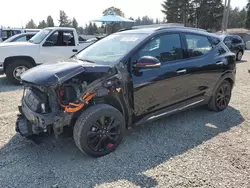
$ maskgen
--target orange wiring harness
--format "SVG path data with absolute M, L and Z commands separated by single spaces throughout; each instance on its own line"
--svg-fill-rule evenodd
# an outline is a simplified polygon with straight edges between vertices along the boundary
M 74 104 L 76 103 L 69 103 L 69 105 L 65 105 L 61 104 L 60 100 L 59 103 L 62 107 L 63 107 L 65 112 L 73 113 L 78 111 L 82 109 L 85 105 L 84 103 Z M 88 102 L 97 94 L 95 93 L 87 93 L 81 98 L 87 102 Z
M 73 113 L 78 111 L 82 109 L 85 105 L 84 103 L 74 104 L 76 103 L 69 103 L 69 105 L 65 105 L 61 104 L 61 102 L 59 99 L 59 104 L 63 107 L 65 112 Z M 86 93 L 82 98 L 84 100 L 87 102 L 88 102 L 97 94 L 94 92 L 90 93 Z M 121 90 L 121 88 L 116 88 L 116 91 L 119 93 Z

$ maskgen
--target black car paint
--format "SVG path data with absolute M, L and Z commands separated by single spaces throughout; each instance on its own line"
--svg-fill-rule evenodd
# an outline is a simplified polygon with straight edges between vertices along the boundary
M 155 114 L 160 113 L 165 110 L 178 108 L 184 105 L 185 106 L 197 101 L 202 100 L 206 103 L 210 99 L 213 89 L 222 77 L 224 72 L 231 80 L 233 78 L 232 74 L 235 67 L 234 61 L 235 57 L 229 50 L 223 55 L 214 56 L 214 54 L 218 47 L 216 47 L 207 54 L 199 57 L 191 58 L 186 55 L 184 59 L 163 63 L 159 69 L 147 70 L 141 70 L 139 73 L 132 70 L 132 65 L 135 63 L 132 58 L 136 53 L 140 49 L 153 38 L 165 33 L 181 33 L 182 45 L 185 54 L 187 46 L 183 35 L 188 33 L 201 35 L 210 37 L 215 37 L 214 35 L 207 33 L 196 31 L 192 31 L 188 32 L 187 30 L 177 29 L 176 31 L 172 30 L 161 30 L 150 35 L 143 41 L 130 53 L 121 60 L 123 62 L 128 62 L 128 66 L 130 67 L 131 81 L 131 85 L 133 85 L 133 105 L 134 117 L 133 122 L 137 122 L 142 120 L 146 117 Z M 186 74 L 177 74 L 177 70 L 187 69 Z M 167 92 L 163 93 L 163 87 L 167 88 Z M 223 62 L 223 65 L 217 65 L 218 62 Z
M 161 116 L 161 114 L 170 114 L 178 111 L 184 109 L 198 105 L 207 103 L 212 95 L 217 86 L 222 80 L 227 79 L 233 83 L 235 72 L 235 55 L 226 49 L 225 53 L 221 55 L 217 53 L 219 46 L 224 44 L 219 44 L 215 47 L 207 54 L 202 56 L 191 58 L 186 54 L 187 45 L 184 39 L 184 34 L 189 33 L 201 35 L 209 37 L 216 37 L 208 33 L 197 31 L 188 31 L 185 29 L 167 29 L 151 32 L 149 32 L 148 37 L 141 42 L 131 51 L 124 55 L 120 62 L 111 67 L 94 63 L 86 63 L 72 62 L 64 63 L 64 68 L 59 64 L 39 66 L 30 70 L 22 76 L 23 82 L 32 83 L 36 85 L 51 87 L 52 86 L 59 85 L 75 76 L 92 73 L 87 75 L 91 78 L 88 83 L 95 82 L 88 86 L 88 90 L 95 88 L 105 88 L 114 89 L 119 86 L 122 89 L 120 93 L 114 92 L 110 95 L 101 97 L 111 98 L 111 104 L 115 105 L 124 115 L 127 121 L 127 126 L 143 123 L 147 121 Z M 166 33 L 178 33 L 181 35 L 184 58 L 180 60 L 162 63 L 161 67 L 157 69 L 136 71 L 132 68 L 134 64 L 133 57 L 140 48 L 141 48 L 150 40 L 155 37 Z M 97 73 L 106 73 L 95 81 L 96 77 L 91 77 Z M 186 69 L 185 74 L 176 72 L 183 69 Z M 116 70 L 111 73 L 107 74 L 112 68 Z M 104 85 L 110 82 L 112 80 L 111 85 Z
M 236 54 L 241 51 L 244 55 L 245 48 L 245 44 L 243 40 L 240 36 L 236 35 L 225 35 L 221 36 L 221 38 L 222 40 L 231 51 Z M 235 42 L 235 39 L 238 39 L 238 42 Z M 227 43 L 227 40 L 231 42 Z

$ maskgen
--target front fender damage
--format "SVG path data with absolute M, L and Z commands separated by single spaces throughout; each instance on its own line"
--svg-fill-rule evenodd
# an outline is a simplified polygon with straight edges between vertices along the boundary
M 49 100 L 53 100 L 53 105 L 56 106 L 56 99 L 58 107 L 52 109 L 53 112 L 48 114 L 43 114 L 37 113 L 29 109 L 23 100 L 21 108 L 19 117 L 16 124 L 16 130 L 24 136 L 28 136 L 36 134 L 40 134 L 42 132 L 52 132 L 56 135 L 60 135 L 63 131 L 64 127 L 70 125 L 74 118 L 77 118 L 76 114 L 80 114 L 82 110 L 86 110 L 90 106 L 98 103 L 96 99 L 104 99 L 105 104 L 107 98 L 118 101 L 121 111 L 124 115 L 128 116 L 128 114 L 125 100 L 124 98 L 126 91 L 123 86 L 122 80 L 123 78 L 122 73 L 118 71 L 112 72 L 113 73 L 108 73 L 96 80 L 87 85 L 82 92 L 77 92 L 77 96 L 76 100 L 70 102 L 65 104 L 64 102 L 60 100 L 60 88 L 66 83 L 62 83 L 59 87 L 53 89 L 57 96 L 53 98 L 51 96 Z

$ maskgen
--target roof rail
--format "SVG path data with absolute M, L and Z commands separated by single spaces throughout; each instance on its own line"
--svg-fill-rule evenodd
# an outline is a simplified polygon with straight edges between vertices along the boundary
M 155 24 L 145 25 L 135 26 L 131 27 L 134 29 L 147 28 L 154 28 L 169 27 L 175 27 L 173 26 L 180 27 L 184 27 L 184 25 L 179 23 L 166 23 L 164 24 Z
M 129 30 L 136 29 L 151 28 L 160 28 L 158 29 L 165 27 L 173 27 L 175 26 L 178 27 L 176 26 L 180 27 L 184 27 L 184 25 L 179 23 L 168 23 L 164 24 L 156 24 L 144 25 L 134 26 L 127 28 L 123 28 L 118 31 L 119 32 Z
M 123 28 L 118 31 L 119 32 L 129 30 L 136 29 L 151 28 L 155 28 L 156 30 L 169 29 L 171 28 L 172 30 L 173 28 L 180 29 L 186 29 L 199 31 L 208 32 L 208 30 L 198 28 L 190 27 L 185 27 L 184 24 L 176 23 L 167 23 L 165 24 L 157 24 L 145 25 L 135 26 L 128 28 Z
M 190 27 L 186 27 L 182 26 L 184 27 L 172 26 L 169 26 L 165 27 L 161 27 L 156 30 L 159 30 L 171 28 L 177 28 L 186 29 L 199 31 L 208 32 L 207 30 L 198 28 Z

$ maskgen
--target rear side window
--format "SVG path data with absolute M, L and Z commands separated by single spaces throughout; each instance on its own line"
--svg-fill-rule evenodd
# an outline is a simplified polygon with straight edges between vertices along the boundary
M 196 35 L 192 34 L 186 34 L 187 50 L 189 58 L 190 57 L 194 57 L 201 56 L 206 54 L 212 49 L 212 45 L 208 38 L 205 36 Z
M 139 57 L 146 56 L 152 56 L 157 58 L 162 62 L 166 62 L 181 59 L 183 58 L 183 50 L 181 46 L 181 42 L 180 35 L 178 34 L 166 34 L 158 37 L 154 38 L 145 45 L 139 52 Z
M 210 38 L 212 45 L 216 46 L 222 41 L 218 38 L 214 37 L 210 37 Z
M 225 37 L 224 41 L 225 43 L 230 42 L 231 42 L 231 37 L 229 36 L 227 37 Z
M 217 55 L 221 55 L 226 53 L 227 52 L 223 46 L 221 45 L 220 44 L 217 48 Z
M 242 42 L 241 38 L 237 36 L 234 36 L 232 40 L 234 44 L 235 42 L 237 44 Z

